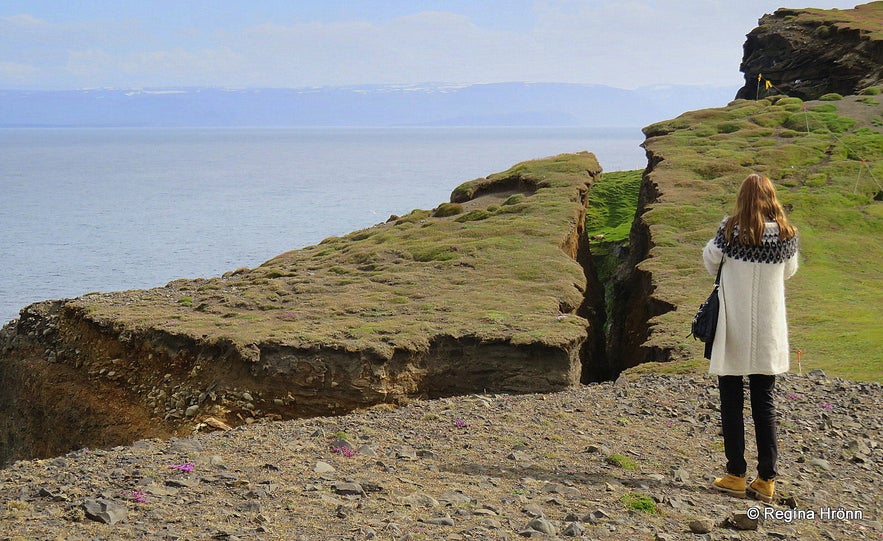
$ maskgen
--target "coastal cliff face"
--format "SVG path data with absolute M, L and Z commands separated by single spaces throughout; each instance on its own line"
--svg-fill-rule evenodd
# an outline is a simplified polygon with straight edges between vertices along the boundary
M 798 275 L 788 307 L 793 342 L 826 357 L 874 355 L 880 350 L 871 339 L 867 352 L 850 351 L 835 327 L 815 325 L 815 314 L 849 310 L 857 336 L 879 336 L 881 268 L 867 258 L 883 251 L 882 195 L 876 179 L 883 178 L 883 87 L 861 86 L 879 76 L 879 29 L 854 32 L 829 22 L 804 44 L 787 46 L 805 74 L 830 32 L 859 40 L 855 60 L 825 68 L 828 81 L 854 79 L 866 57 L 877 59 L 875 68 L 850 85 L 864 94 L 815 102 L 779 95 L 753 100 L 739 99 L 724 107 L 691 112 L 644 128 L 647 158 L 628 246 L 617 254 L 618 272 L 600 282 L 584 226 L 593 186 L 603 180 L 596 157 L 586 152 L 526 162 L 501 173 L 464 183 L 437 209 L 414 211 L 376 226 L 281 255 L 254 269 L 240 269 L 214 279 L 179 280 L 151 290 L 99 293 L 30 305 L 0 335 L 0 466 L 18 458 L 50 456 L 83 447 L 108 447 L 150 437 L 167 437 L 267 420 L 340 413 L 419 398 L 482 392 L 549 392 L 616 375 L 643 362 L 701 359 L 701 345 L 686 337 L 691 318 L 711 286 L 699 256 L 748 172 L 763 173 L 774 180 L 801 231 L 802 257 L 813 260 L 814 272 Z M 789 14 L 770 16 L 791 23 L 802 34 L 820 14 L 816 9 Z M 771 53 L 747 54 L 770 81 L 776 72 Z M 834 285 L 849 284 L 850 305 L 822 296 Z M 853 9 L 867 25 L 883 1 Z M 796 94 L 837 90 L 819 82 L 792 88 Z M 745 50 L 760 51 L 750 36 Z
M 752 99 L 777 94 L 785 94 L 806 100 L 817 99 L 828 93 L 847 95 L 854 94 L 883 82 L 883 2 L 878 1 L 858 6 L 850 10 L 780 9 L 759 19 L 759 26 L 750 32 L 744 45 L 744 54 L 740 69 L 745 75 L 745 84 L 737 93 L 737 99 Z M 767 89 L 767 80 L 773 87 Z
M 28 456 L 48 456 L 81 447 L 125 444 L 144 437 L 164 436 L 271 419 L 341 413 L 378 404 L 482 391 L 504 392 L 555 391 L 579 384 L 584 364 L 603 354 L 603 294 L 593 276 L 584 227 L 588 194 L 601 169 L 592 154 L 580 153 L 520 164 L 506 172 L 466 183 L 455 189 L 451 201 L 432 211 L 415 211 L 369 229 L 281 255 L 255 269 L 242 269 L 214 279 L 180 280 L 152 290 L 91 294 L 73 300 L 40 302 L 24 309 L 0 337 L 0 411 L 16 413 L 0 420 L 0 463 Z

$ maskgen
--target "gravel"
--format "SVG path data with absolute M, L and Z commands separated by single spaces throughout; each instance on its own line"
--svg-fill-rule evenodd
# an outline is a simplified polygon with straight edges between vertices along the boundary
M 144 440 L 110 450 L 82 449 L 57 458 L 16 462 L 0 472 L 0 541 L 30 539 L 102 540 L 106 539 L 347 540 L 512 540 L 521 538 L 607 540 L 751 540 L 755 539 L 858 540 L 883 538 L 880 513 L 882 385 L 829 379 L 819 371 L 807 376 L 781 376 L 776 390 L 780 422 L 780 496 L 770 505 L 728 497 L 710 489 L 710 481 L 724 471 L 716 382 L 709 377 L 642 375 L 550 394 L 477 395 L 412 402 L 396 409 L 377 408 L 342 416 L 257 424 L 170 440 Z M 751 418 L 746 410 L 749 465 L 754 454 Z

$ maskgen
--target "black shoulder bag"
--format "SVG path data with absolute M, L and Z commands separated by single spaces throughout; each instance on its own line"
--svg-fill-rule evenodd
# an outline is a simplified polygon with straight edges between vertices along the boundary
M 717 274 L 712 292 L 705 301 L 700 306 L 693 320 L 691 327 L 691 335 L 696 339 L 705 343 L 705 357 L 710 359 L 712 345 L 716 330 L 719 311 L 719 299 L 718 294 L 721 272 L 724 261 L 723 256 L 717 272 Z

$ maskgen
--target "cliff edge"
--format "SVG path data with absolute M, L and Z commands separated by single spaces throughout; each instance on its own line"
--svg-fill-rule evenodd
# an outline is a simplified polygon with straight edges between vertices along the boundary
M 482 390 L 506 392 L 553 391 L 579 384 L 584 365 L 602 353 L 603 300 L 590 268 L 584 224 L 588 192 L 602 170 L 593 155 L 587 152 L 522 163 L 504 172 L 460 185 L 450 200 L 431 211 L 417 210 L 374 227 L 278 256 L 255 269 L 242 269 L 214 279 L 180 280 L 149 290 L 89 294 L 75 299 L 38 303 L 22 310 L 20 318 L 4 329 L 0 367 L 0 410 L 18 412 L 0 421 L 0 464 L 25 456 L 48 456 L 83 446 L 117 445 L 145 437 L 188 433 L 199 427 L 234 426 L 260 419 L 277 419 L 336 413 L 414 397 L 435 397 Z

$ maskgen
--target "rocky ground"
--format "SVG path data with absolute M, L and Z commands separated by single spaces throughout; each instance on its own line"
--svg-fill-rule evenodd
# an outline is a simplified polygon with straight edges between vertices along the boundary
M 18 462 L 0 471 L 0 540 L 38 539 L 95 540 L 127 539 L 356 540 L 576 539 L 599 540 L 749 540 L 762 539 L 851 540 L 882 539 L 880 473 L 883 462 L 880 410 L 883 405 L 883 385 L 830 380 L 818 372 L 808 376 L 786 375 L 779 383 L 781 497 L 773 506 L 731 498 L 709 489 L 710 480 L 724 467 L 715 381 L 707 377 L 646 375 L 544 395 L 480 395 L 416 402 L 397 408 L 378 408 L 345 416 L 260 424 L 169 441 L 149 440 L 109 450 L 83 449 L 58 458 Z

